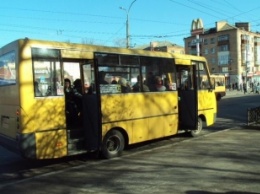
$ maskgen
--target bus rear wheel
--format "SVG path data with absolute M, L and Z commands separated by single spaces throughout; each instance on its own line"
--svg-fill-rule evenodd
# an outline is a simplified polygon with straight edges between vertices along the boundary
M 192 130 L 191 129 L 190 134 L 192 137 L 196 137 L 200 135 L 201 135 L 201 133 L 203 129 L 203 122 L 201 118 L 198 118 L 198 126 L 196 130 Z
M 121 132 L 117 130 L 113 130 L 109 132 L 108 132 L 104 138 L 102 146 L 102 156 L 107 159 L 113 158 L 116 157 L 121 156 L 125 146 L 125 140 Z

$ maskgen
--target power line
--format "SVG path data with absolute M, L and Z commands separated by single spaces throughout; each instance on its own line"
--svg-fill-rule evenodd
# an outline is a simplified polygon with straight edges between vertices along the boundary
M 124 37 L 122 30 L 124 26 L 125 18 L 108 15 L 104 15 L 73 12 L 53 11 L 37 9 L 28 9 L 9 7 L 0 7 L 0 9 L 9 10 L 15 10 L 17 15 L 17 11 L 26 12 L 31 12 L 37 17 L 27 17 L 23 15 L 19 15 L 13 16 L 12 14 L 8 15 L 0 15 L 1 18 L 7 18 L 7 23 L 0 24 L 3 27 L 8 27 L 0 31 L 8 31 L 24 33 L 43 34 L 49 33 L 54 36 L 55 35 L 61 37 L 85 38 L 85 36 L 100 35 L 107 37 L 103 39 L 96 38 L 97 41 L 112 42 L 112 38 L 118 36 Z M 216 4 L 215 7 L 204 2 L 198 1 L 186 0 L 184 3 L 176 0 L 168 0 L 171 2 L 209 16 L 219 19 L 223 19 L 223 15 L 226 19 L 235 18 L 237 21 L 240 16 L 244 16 L 247 14 L 252 13 L 260 8 L 260 6 L 254 8 L 244 12 L 242 12 L 230 3 L 225 0 L 223 1 L 210 1 Z M 144 27 L 146 23 L 157 23 L 165 25 L 178 25 L 177 29 L 171 32 L 161 32 L 150 34 L 131 33 L 131 38 L 138 39 L 149 39 L 156 38 L 154 39 L 172 38 L 190 35 L 189 25 L 181 23 L 174 22 L 171 20 L 167 21 L 137 18 L 131 18 L 131 21 L 140 22 Z M 87 29 L 79 28 L 75 25 L 75 28 L 64 28 L 63 23 L 71 23 L 80 25 L 82 22 Z M 20 25 L 21 21 L 18 19 L 23 19 L 22 23 L 24 24 L 29 23 L 24 20 L 36 20 L 38 26 L 28 25 Z M 37 13 L 46 13 L 51 14 L 56 17 L 51 18 L 49 17 L 39 17 Z M 254 23 L 252 26 L 259 27 L 259 19 L 255 19 L 250 21 Z M 104 28 L 101 30 L 95 30 L 98 25 L 104 26 L 109 24 L 109 28 Z M 240 12 L 236 14 L 230 14 L 230 8 Z M 47 22 L 57 26 L 48 25 L 51 27 L 43 27 L 48 26 L 43 22 Z M 12 25 L 9 19 L 15 19 Z M 180 26 L 185 26 L 185 29 L 180 29 Z M 205 25 L 214 25 L 215 23 Z M 225 12 L 225 8 L 229 8 Z M 58 18 L 60 14 L 62 18 Z M 76 18 L 72 16 L 80 16 Z M 115 25 L 112 28 L 111 25 Z M 221 4 L 221 6 L 216 6 Z

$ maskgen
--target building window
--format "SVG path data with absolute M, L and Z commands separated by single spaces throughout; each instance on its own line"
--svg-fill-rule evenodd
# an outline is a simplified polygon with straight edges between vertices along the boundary
M 206 48 L 204 52 L 205 55 L 209 54 L 208 53 L 208 48 Z
M 228 65 L 229 63 L 229 57 L 230 59 L 229 55 L 222 55 L 218 56 L 219 65 Z
M 229 46 L 227 45 L 220 45 L 219 47 L 218 45 L 218 50 L 219 52 L 224 51 L 228 51 L 229 50 Z
M 211 58 L 211 62 L 212 64 L 216 64 L 216 62 L 215 58 Z
M 197 43 L 197 39 L 193 39 L 190 44 L 190 46 L 195 46 Z
M 214 54 L 215 52 L 215 48 L 211 48 L 210 51 L 211 49 L 211 54 Z
M 195 49 L 191 49 L 189 52 L 189 54 L 193 55 L 197 55 L 197 50 Z
M 228 67 L 222 67 L 222 72 L 228 72 Z
M 244 40 L 248 40 L 249 42 L 249 35 L 243 34 L 242 36 L 241 34 L 241 39 Z
M 260 43 L 260 37 L 255 37 L 254 40 L 254 42 Z
M 255 53 L 254 51 L 255 55 L 255 65 L 260 65 L 260 45 L 258 46 L 259 45 L 255 46 Z
M 208 43 L 208 39 L 204 39 L 204 45 L 207 45 Z
M 215 38 L 211 38 L 210 41 L 211 44 L 214 44 L 215 42 Z
M 218 37 L 218 42 L 229 40 L 229 36 L 227 35 L 222 35 Z

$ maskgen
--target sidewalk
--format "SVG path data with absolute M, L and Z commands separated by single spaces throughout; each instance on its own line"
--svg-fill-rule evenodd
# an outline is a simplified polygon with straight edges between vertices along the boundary
M 234 128 L 208 134 L 200 137 L 188 139 L 179 143 L 178 142 L 159 147 L 138 152 L 118 158 L 110 160 L 101 160 L 94 163 L 87 162 L 80 166 L 62 171 L 51 173 L 14 183 L 7 186 L 0 186 L 0 194 L 18 193 L 23 194 L 32 193 L 36 194 L 49 193 L 73 193 L 77 194 L 86 193 L 96 193 L 105 194 L 109 193 L 118 194 L 161 193 L 186 194 L 259 194 L 260 190 L 260 145 L 259 141 L 260 137 L 260 129 L 244 128 Z
M 250 91 L 252 90 L 247 90 L 249 91 L 245 94 L 244 93 L 244 91 L 232 90 L 227 89 L 226 92 L 226 96 L 229 96 L 242 95 L 260 95 L 252 92 Z

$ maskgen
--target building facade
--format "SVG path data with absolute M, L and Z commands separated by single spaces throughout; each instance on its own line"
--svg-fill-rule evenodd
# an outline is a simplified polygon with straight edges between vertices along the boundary
M 144 45 L 142 48 L 143 50 L 158 51 L 174 53 L 184 54 L 185 52 L 185 51 L 184 47 L 176 44 L 170 43 L 172 42 L 165 41 L 159 42 L 159 41 L 157 42 L 150 42 L 150 45 Z
M 208 29 L 204 29 L 201 18 L 196 20 L 193 20 L 191 28 L 191 37 L 184 38 L 185 46 L 185 53 L 187 54 L 200 55 L 206 57 L 212 74 L 224 74 L 226 78 L 226 84 L 232 86 L 239 87 L 246 81 L 248 85 L 253 83 L 255 84 L 260 83 L 260 33 L 250 31 L 250 23 L 245 22 L 237 23 L 233 26 L 224 21 L 216 22 L 215 27 Z

